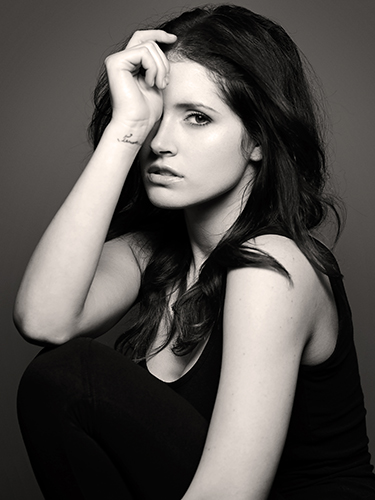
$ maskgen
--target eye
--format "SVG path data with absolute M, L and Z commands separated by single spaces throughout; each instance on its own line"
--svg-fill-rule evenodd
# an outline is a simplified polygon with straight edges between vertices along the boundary
M 211 120 L 208 116 L 202 113 L 197 111 L 192 111 L 194 112 L 190 112 L 185 118 L 185 121 L 194 126 L 203 126 L 208 124 L 212 121 Z

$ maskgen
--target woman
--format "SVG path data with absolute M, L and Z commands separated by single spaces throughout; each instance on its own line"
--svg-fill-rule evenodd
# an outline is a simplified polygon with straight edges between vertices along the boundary
M 96 91 L 96 108 L 90 129 L 95 151 L 80 179 L 46 231 L 29 264 L 17 298 L 14 317 L 22 334 L 32 342 L 56 345 L 45 348 L 26 371 L 19 389 L 19 418 L 27 449 L 42 491 L 47 499 L 107 498 L 208 500 L 337 499 L 375 499 L 375 483 L 367 447 L 365 414 L 352 335 L 351 319 L 338 265 L 328 249 L 311 236 L 334 206 L 323 193 L 326 173 L 323 148 L 312 98 L 296 47 L 280 26 L 243 8 L 223 5 L 189 11 L 153 30 L 136 32 L 123 49 L 109 57 Z M 139 306 L 137 322 L 116 343 L 117 352 L 85 337 L 97 337 L 116 323 L 135 303 Z

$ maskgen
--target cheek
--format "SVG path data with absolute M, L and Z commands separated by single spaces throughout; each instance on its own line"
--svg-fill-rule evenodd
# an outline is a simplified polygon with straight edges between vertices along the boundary
M 209 129 L 210 125 L 206 126 L 208 127 L 207 131 L 204 135 L 203 141 L 206 145 L 212 149 L 216 149 L 222 151 L 232 150 L 230 151 L 240 150 L 243 139 L 243 133 L 242 128 L 236 122 L 232 122 L 224 121 L 224 123 Z
M 224 169 L 228 171 L 235 167 L 240 166 L 242 167 L 247 162 L 243 155 L 242 140 L 242 135 L 235 130 L 231 131 L 227 129 L 225 133 L 217 134 L 206 143 L 207 148 L 205 157 L 206 156 L 209 162 L 216 166 L 216 168 L 221 170 Z

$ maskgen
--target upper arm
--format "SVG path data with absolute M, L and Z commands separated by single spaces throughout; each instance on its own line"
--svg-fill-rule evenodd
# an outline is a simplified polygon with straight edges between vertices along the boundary
M 103 245 L 93 271 L 85 265 L 85 258 L 90 259 L 90 256 L 72 256 L 83 261 L 75 260 L 69 268 L 69 260 L 59 270 L 58 265 L 50 262 L 54 272 L 44 271 L 42 279 L 38 279 L 39 267 L 26 274 L 17 297 L 14 309 L 14 321 L 21 334 L 30 342 L 42 345 L 47 343 L 61 344 L 75 337 L 84 335 L 95 337 L 105 333 L 121 319 L 135 302 L 139 293 L 142 272 L 146 265 L 150 255 L 150 248 L 147 235 L 138 234 L 129 234 L 107 242 Z M 67 273 L 67 280 L 63 274 Z
M 144 249 L 142 238 L 134 235 L 127 235 L 124 237 L 118 238 L 105 243 L 98 264 L 96 271 L 81 313 L 78 319 L 76 335 L 88 334 L 95 336 L 102 334 L 117 323 L 131 307 L 137 299 L 141 281 L 141 274 L 147 258 L 147 253 Z
M 267 252 L 282 264 L 291 276 L 291 282 L 283 275 L 275 271 L 261 268 L 242 268 L 228 272 L 226 295 L 224 307 L 223 342 L 223 358 L 220 382 L 216 402 L 202 459 L 189 493 L 193 499 L 203 498 L 261 500 L 266 498 L 274 476 L 283 447 L 289 423 L 302 353 L 314 328 L 316 310 L 315 297 L 319 281 L 311 266 L 292 241 L 282 237 L 259 237 L 259 248 Z

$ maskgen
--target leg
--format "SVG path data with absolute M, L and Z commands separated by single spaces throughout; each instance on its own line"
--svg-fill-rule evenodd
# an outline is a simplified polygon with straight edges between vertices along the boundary
M 176 500 L 183 496 L 196 470 L 203 448 L 208 426 L 204 418 L 185 400 L 164 384 L 114 350 L 88 339 L 77 339 L 57 348 L 46 350 L 34 360 L 26 371 L 19 388 L 19 419 L 26 446 L 37 478 L 46 499 L 100 499 L 107 498 L 124 500 L 128 498 L 147 500 L 157 498 Z

